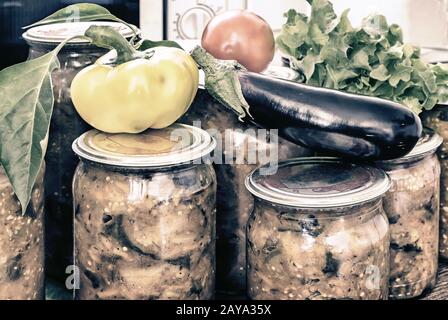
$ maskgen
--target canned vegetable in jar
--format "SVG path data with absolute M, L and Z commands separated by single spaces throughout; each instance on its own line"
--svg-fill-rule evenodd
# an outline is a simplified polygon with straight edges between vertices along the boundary
M 440 222 L 439 251 L 440 257 L 448 260 L 448 106 L 444 105 L 439 105 L 432 110 L 424 112 L 422 116 L 423 124 L 433 129 L 443 138 L 443 142 L 437 153 L 441 167 L 440 212 Z
M 76 291 L 78 299 L 211 299 L 214 293 L 215 261 L 215 212 L 216 178 L 212 166 L 199 160 L 210 154 L 216 145 L 214 141 L 204 130 L 184 125 L 174 125 L 164 129 L 146 131 L 140 134 L 106 134 L 93 129 L 74 141 L 73 148 L 81 159 L 75 174 L 73 183 L 75 232 L 75 261 L 80 273 L 80 289 Z
M 61 66 L 52 73 L 52 80 L 54 96 L 54 107 L 51 121 L 48 145 L 46 155 L 47 170 L 45 178 L 46 236 L 46 257 L 47 265 L 46 272 L 53 278 L 63 282 L 67 276 L 65 272 L 68 265 L 73 264 L 72 178 L 79 159 L 71 151 L 71 145 L 76 138 L 91 128 L 88 124 L 83 121 L 76 111 L 71 101 L 70 88 L 71 83 L 76 74 L 84 68 L 94 63 L 98 58 L 107 53 L 108 50 L 94 46 L 84 39 L 75 39 L 68 42 L 57 55 Z M 63 41 L 76 35 L 82 35 L 90 25 L 105 25 L 115 27 L 123 36 L 130 38 L 134 34 L 130 28 L 120 23 L 106 22 L 76 22 L 74 23 L 61 23 L 34 27 L 24 33 L 23 37 L 29 45 L 29 59 L 35 59 L 53 50 Z
M 389 294 L 390 298 L 399 299 L 416 297 L 435 286 L 438 264 L 439 210 L 440 176 L 440 166 L 435 152 L 442 142 L 442 138 L 432 130 L 425 129 L 415 148 L 407 155 L 399 159 L 380 162 L 377 164 L 388 173 L 392 181 L 391 187 L 384 199 L 384 207 L 389 219 L 391 234 L 390 252 L 391 256 L 390 269 L 390 285 Z
M 351 164 L 335 158 L 297 158 L 280 163 L 277 174 L 269 176 L 261 174 L 260 168 L 254 171 L 246 180 L 246 186 L 255 197 L 255 206 L 247 225 L 248 279 L 248 294 L 253 299 L 290 299 L 294 300 L 311 299 L 387 299 L 389 270 L 389 231 L 387 219 L 382 206 L 382 198 L 391 183 L 384 171 L 373 167 Z
M 195 121 L 199 121 L 204 129 L 214 129 L 220 137 L 215 136 L 218 141 L 222 141 L 223 157 L 231 156 L 231 163 L 222 159 L 221 163 L 215 163 L 214 167 L 217 175 L 217 237 L 216 250 L 217 254 L 216 291 L 220 297 L 244 298 L 246 294 L 246 227 L 248 218 L 253 206 L 253 198 L 245 187 L 245 180 L 248 174 L 259 166 L 271 161 L 275 156 L 275 161 L 296 157 L 312 155 L 312 151 L 287 141 L 278 136 L 272 131 L 268 131 L 266 135 L 259 134 L 255 125 L 239 121 L 237 116 L 216 101 L 204 90 L 199 90 L 194 102 L 186 114 L 180 121 L 189 125 Z M 294 80 L 301 75 L 290 68 L 270 66 L 264 73 L 269 76 L 283 79 Z M 252 146 L 256 149 L 257 156 L 255 160 L 250 161 L 249 150 Z M 267 156 L 260 157 L 260 153 Z M 244 159 L 239 163 L 237 159 Z
M 0 233 L 0 300 L 37 300 L 44 299 L 44 193 L 43 178 L 45 170 L 45 166 L 43 165 L 37 177 L 36 182 L 33 188 L 30 202 L 25 214 L 22 214 L 22 208 L 3 169 L 0 166 L 0 222 L 1 226 Z

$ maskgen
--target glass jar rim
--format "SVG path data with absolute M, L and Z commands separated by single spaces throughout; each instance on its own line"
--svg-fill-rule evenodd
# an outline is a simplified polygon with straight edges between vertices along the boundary
M 343 207 L 362 204 L 381 197 L 389 190 L 391 184 L 389 176 L 382 170 L 372 166 L 350 163 L 342 159 L 330 157 L 309 157 L 305 158 L 297 158 L 283 161 L 278 164 L 278 170 L 276 175 L 284 175 L 285 179 L 278 178 L 262 180 L 264 176 L 260 175 L 260 171 L 264 166 L 257 168 L 246 178 L 245 183 L 247 190 L 254 196 L 275 204 L 298 208 L 317 208 L 321 209 Z M 297 180 L 293 181 L 294 166 L 297 176 L 304 181 Z M 333 180 L 331 173 L 337 173 L 341 175 Z M 288 168 L 285 173 L 280 173 L 284 168 Z M 313 178 L 313 172 L 320 176 Z M 360 180 L 356 183 L 356 177 Z M 328 172 L 324 171 L 327 166 Z M 302 165 L 302 171 L 299 170 Z
M 300 207 L 285 205 L 274 203 L 264 199 L 256 197 L 255 199 L 275 209 L 277 214 L 282 214 L 287 213 L 295 216 L 299 219 L 304 221 L 313 219 L 317 217 L 321 220 L 332 221 L 349 218 L 354 219 L 376 215 L 379 209 L 383 209 L 383 202 L 381 197 L 374 198 L 360 203 L 356 203 L 352 205 L 348 205 L 331 207 Z
M 134 34 L 131 28 L 119 22 L 95 21 L 91 22 L 81 22 L 59 23 L 37 26 L 31 28 L 22 34 L 22 37 L 30 44 L 39 43 L 56 45 L 69 38 L 78 35 L 83 35 L 88 28 L 93 25 L 106 26 L 111 26 L 121 33 L 126 38 L 131 38 Z M 77 44 L 81 45 L 90 44 L 88 40 L 82 38 L 70 40 L 68 43 L 72 45 Z M 135 26 L 133 26 L 139 35 L 139 29 Z
M 126 168 L 143 168 L 147 169 L 168 167 L 189 164 L 201 163 L 202 159 L 212 153 L 216 146 L 216 140 L 205 131 L 199 128 L 182 124 L 174 124 L 167 128 L 161 129 L 151 129 L 139 134 L 108 134 L 94 129 L 87 132 L 82 135 L 75 140 L 72 145 L 73 151 L 81 158 L 96 163 Z M 121 152 L 117 148 L 122 147 Z

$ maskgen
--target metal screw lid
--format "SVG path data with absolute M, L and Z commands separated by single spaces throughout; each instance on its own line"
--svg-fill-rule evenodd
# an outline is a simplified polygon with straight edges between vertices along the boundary
M 254 196 L 276 204 L 304 208 L 329 208 L 349 206 L 366 202 L 380 197 L 390 189 L 390 179 L 384 171 L 374 167 L 349 163 L 343 160 L 335 158 L 296 158 L 279 163 L 278 170 L 275 175 L 261 175 L 261 167 L 252 172 L 246 179 L 246 187 Z
M 118 22 L 84 22 L 62 23 L 38 26 L 31 28 L 22 35 L 27 42 L 36 43 L 58 44 L 71 37 L 78 35 L 83 35 L 88 28 L 93 25 L 106 26 L 111 26 L 121 33 L 126 38 L 131 38 L 134 34 L 132 30 L 127 26 Z M 84 39 L 74 39 L 69 42 L 71 44 L 88 44 L 89 42 Z M 137 27 L 135 27 L 136 31 Z
M 172 166 L 191 163 L 208 155 L 214 150 L 216 143 L 214 139 L 204 130 L 191 126 L 179 124 L 175 124 L 167 128 L 155 130 L 151 129 L 139 134 L 115 134 L 105 133 L 94 129 L 85 133 L 75 140 L 72 146 L 73 150 L 79 157 L 93 162 L 123 167 L 146 168 L 156 168 Z

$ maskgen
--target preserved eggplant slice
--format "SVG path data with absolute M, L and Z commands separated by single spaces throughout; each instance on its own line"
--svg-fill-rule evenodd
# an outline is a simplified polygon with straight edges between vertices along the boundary
M 207 164 L 196 164 L 174 163 L 163 167 L 147 165 L 137 169 L 132 163 L 136 158 L 141 161 L 142 156 L 133 158 L 134 154 L 121 149 L 123 162 L 120 166 L 90 161 L 83 158 L 76 171 L 73 185 L 76 212 L 75 217 L 76 261 L 81 273 L 81 289 L 76 291 L 78 299 L 210 299 L 214 296 L 215 240 L 215 208 L 216 178 L 212 167 Z M 152 165 L 151 160 L 160 161 L 160 155 L 144 160 Z M 153 140 L 148 132 L 146 142 L 149 149 Z M 83 151 L 75 149 L 85 157 Z M 164 134 L 158 129 L 157 134 Z M 170 134 L 169 129 L 165 134 Z

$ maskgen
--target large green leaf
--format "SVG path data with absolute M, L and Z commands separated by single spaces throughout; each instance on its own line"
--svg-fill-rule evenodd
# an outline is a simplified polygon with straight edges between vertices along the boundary
M 117 17 L 112 14 L 105 8 L 99 5 L 90 3 L 81 3 L 77 4 L 70 5 L 33 24 L 29 25 L 23 28 L 28 28 L 36 26 L 49 24 L 60 23 L 66 23 L 83 21 L 87 22 L 90 21 L 105 20 L 109 20 L 123 23 L 129 27 L 135 32 L 136 32 L 135 28 L 129 24 Z
M 22 206 L 23 213 L 25 211 L 30 198 L 31 191 L 41 166 L 46 149 L 48 131 L 53 105 L 53 93 L 50 72 L 58 66 L 58 62 L 53 53 L 49 53 L 39 58 L 15 65 L 0 71 L 0 160 Z
M 84 37 L 97 46 L 102 46 L 99 39 L 109 27 L 99 27 L 95 29 L 88 29 L 95 32 L 90 37 L 82 35 L 67 39 L 51 52 L 36 59 L 27 61 L 10 67 L 0 71 L 0 162 L 4 169 L 21 204 L 24 213 L 30 200 L 32 190 L 43 161 L 46 152 L 49 128 L 54 102 L 51 75 L 52 71 L 59 67 L 57 54 L 65 44 L 74 38 Z M 98 5 L 84 3 L 69 6 L 28 27 L 56 23 L 79 21 L 112 20 L 121 22 L 131 27 L 129 24 L 114 16 L 106 9 Z M 144 49 L 162 45 L 166 46 L 181 47 L 174 42 L 153 42 L 148 40 L 140 43 L 140 49 Z M 138 52 L 118 33 L 119 46 L 124 41 L 133 52 Z
M 57 55 L 61 48 L 72 39 L 67 39 L 52 51 L 38 58 L 14 65 L 0 71 L 0 161 L 22 206 L 22 211 L 25 212 L 29 202 L 32 190 L 43 161 L 47 146 L 49 126 L 52 113 L 54 100 L 52 87 L 51 72 L 60 66 Z

